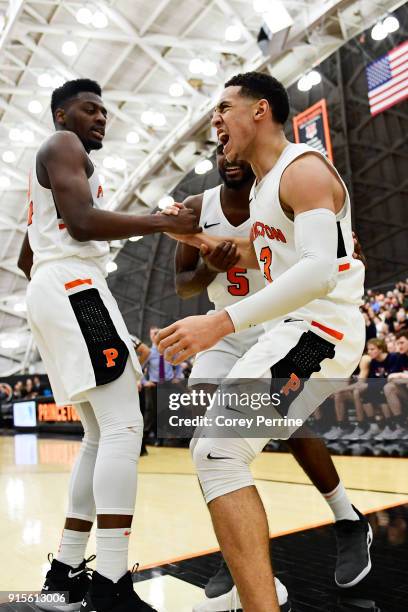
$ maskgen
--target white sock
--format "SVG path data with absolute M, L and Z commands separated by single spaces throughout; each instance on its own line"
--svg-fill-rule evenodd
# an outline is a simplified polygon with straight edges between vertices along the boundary
M 341 481 L 334 490 L 328 493 L 323 494 L 323 496 L 330 507 L 334 515 L 336 521 L 343 520 L 350 520 L 354 521 L 359 520 L 359 516 L 354 510 L 349 500 L 345 489 Z
M 63 531 L 59 549 L 55 559 L 74 568 L 78 567 L 83 561 L 87 544 L 89 537 L 89 532 L 82 532 L 65 529 Z
M 128 557 L 129 537 L 131 532 L 131 528 L 99 529 L 96 530 L 97 555 L 96 560 L 96 568 L 97 572 L 115 583 L 128 571 Z

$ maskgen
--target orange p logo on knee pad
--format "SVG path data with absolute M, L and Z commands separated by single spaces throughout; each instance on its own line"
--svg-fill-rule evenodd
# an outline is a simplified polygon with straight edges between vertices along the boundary
M 119 354 L 117 350 L 113 348 L 109 348 L 111 349 L 105 349 L 103 352 L 106 358 L 106 367 L 110 368 L 116 366 L 115 361 L 117 358 Z
M 297 391 L 300 387 L 301 382 L 298 376 L 294 373 L 292 373 L 288 381 L 282 389 L 282 393 L 286 396 L 292 391 L 293 392 Z

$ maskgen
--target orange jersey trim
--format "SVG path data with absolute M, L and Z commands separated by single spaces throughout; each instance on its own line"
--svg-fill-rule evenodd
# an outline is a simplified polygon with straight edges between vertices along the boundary
M 317 327 L 323 331 L 327 334 L 339 340 L 343 340 L 344 334 L 328 327 L 322 324 L 312 320 L 311 325 L 312 325 Z
M 350 269 L 350 263 L 339 264 L 338 271 L 341 272 Z
M 89 279 L 76 279 L 67 283 L 65 283 L 65 289 L 68 290 L 84 284 L 92 285 L 92 279 L 87 278 Z

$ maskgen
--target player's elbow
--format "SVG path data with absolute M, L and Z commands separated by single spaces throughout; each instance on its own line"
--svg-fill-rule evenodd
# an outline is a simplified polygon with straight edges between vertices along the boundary
M 320 257 L 315 259 L 314 266 L 314 277 L 317 287 L 318 294 L 322 297 L 330 293 L 335 288 L 337 283 L 336 262 L 325 258 Z
M 73 239 L 79 242 L 85 242 L 91 240 L 91 235 L 89 225 L 85 220 L 81 220 L 68 223 L 66 225 L 68 232 Z

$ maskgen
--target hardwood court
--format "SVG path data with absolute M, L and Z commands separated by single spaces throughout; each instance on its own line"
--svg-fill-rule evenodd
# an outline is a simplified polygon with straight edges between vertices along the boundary
M 162 612 L 186 612 L 203 597 L 202 587 L 215 565 L 217 544 L 187 449 L 149 448 L 149 456 L 141 458 L 136 511 L 130 545 L 130 561 L 140 562 L 140 569 L 157 568 L 152 571 L 142 571 L 139 578 L 144 580 L 136 586 L 139 593 Z M 67 439 L 39 438 L 33 434 L 0 437 L 0 537 L 7 559 L 0 576 L 0 591 L 30 591 L 39 589 L 48 568 L 47 554 L 57 550 L 65 512 L 69 473 L 79 447 L 79 440 Z M 304 540 L 293 540 L 297 532 L 304 532 L 320 546 L 319 529 L 305 530 L 328 524 L 332 521 L 331 511 L 290 455 L 282 453 L 264 453 L 253 463 L 253 472 L 267 510 L 272 537 L 295 534 L 272 542 L 273 550 L 278 552 L 288 541 L 294 563 Z M 335 462 L 353 503 L 366 513 L 408 504 L 407 463 L 406 459 L 363 457 L 336 457 Z M 296 574 L 308 576 L 308 568 L 301 563 L 296 566 Z M 95 553 L 95 540 L 91 534 L 87 554 Z M 181 576 L 185 567 L 195 567 L 192 577 Z M 326 545 L 325 554 L 333 556 L 332 542 Z M 315 555 L 324 553 L 316 549 Z

